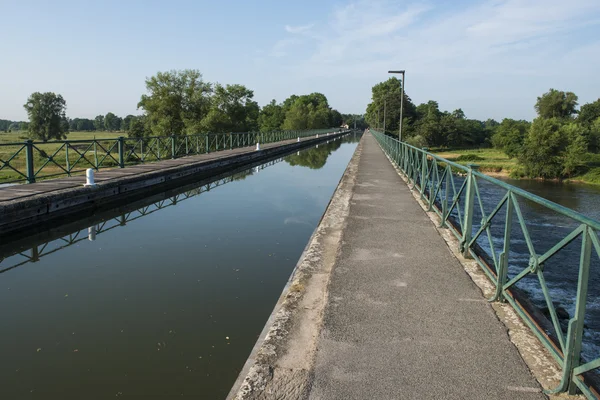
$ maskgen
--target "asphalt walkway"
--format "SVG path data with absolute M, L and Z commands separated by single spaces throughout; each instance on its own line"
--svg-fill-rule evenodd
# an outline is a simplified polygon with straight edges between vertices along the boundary
M 371 135 L 367 133 L 363 139 L 363 147 L 347 226 L 344 230 L 343 243 L 331 277 L 329 298 L 317 347 L 318 351 L 309 399 L 538 399 L 545 398 L 539 386 L 508 337 L 506 329 L 458 261 L 451 254 L 446 244 Z

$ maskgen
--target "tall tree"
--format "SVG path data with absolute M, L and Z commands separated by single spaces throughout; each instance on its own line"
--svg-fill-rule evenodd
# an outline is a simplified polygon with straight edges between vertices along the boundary
M 252 90 L 248 89 L 244 86 L 239 84 L 225 85 L 216 84 L 208 113 L 202 120 L 201 124 L 202 130 L 216 132 L 241 132 L 250 131 L 258 129 L 259 106 L 253 99 L 254 94 Z
M 32 137 L 39 139 L 45 142 L 50 139 L 65 139 L 69 128 L 66 118 L 66 103 L 62 96 L 51 92 L 41 93 L 35 92 L 28 98 L 27 102 L 24 106 L 29 118 L 29 132 Z
M 276 104 L 276 101 L 273 99 L 270 103 L 262 107 L 259 114 L 258 121 L 259 128 L 261 132 L 267 132 L 281 129 L 283 123 L 285 118 L 284 110 L 282 105 Z
M 129 127 L 131 122 L 134 117 L 133 115 L 128 115 L 122 119 L 121 123 L 120 130 L 125 132 L 129 131 Z
M 385 127 L 387 132 L 398 134 L 399 129 L 399 125 L 401 97 L 401 89 L 402 83 L 397 77 L 392 77 L 386 81 L 381 82 L 372 87 L 372 102 L 367 106 L 366 119 L 370 126 L 383 128 L 384 112 L 385 110 Z M 416 108 L 409 96 L 404 91 L 403 112 L 403 119 L 414 120 L 416 116 Z M 403 129 L 406 127 L 403 120 Z
M 535 105 L 535 109 L 538 115 L 543 118 L 570 118 L 576 111 L 578 97 L 572 92 L 559 91 L 555 89 L 551 89 L 538 98 Z
M 512 158 L 518 157 L 521 153 L 524 140 L 527 135 L 531 125 L 528 121 L 521 120 L 519 121 L 506 118 L 498 125 L 492 138 L 492 142 L 495 147 L 503 150 L 505 154 Z
M 105 130 L 104 117 L 103 115 L 97 115 L 94 120 L 94 124 L 95 130 L 100 131 L 101 131 Z
M 105 130 L 110 131 L 115 131 L 119 130 L 120 126 L 120 121 L 118 117 L 113 113 L 112 112 L 108 112 L 104 118 L 104 126 Z
M 179 135 L 186 132 L 194 133 L 199 126 L 200 122 L 206 115 L 210 107 L 211 84 L 203 82 L 200 71 L 194 70 L 176 71 L 160 72 L 154 76 L 146 79 L 147 94 L 142 95 L 138 107 L 146 111 L 147 117 L 147 124 L 153 134 L 158 136 L 173 135 Z
M 299 96 L 293 95 L 284 102 L 285 118 L 282 128 L 289 130 L 316 129 L 330 127 L 331 119 L 331 111 L 326 97 L 320 93 L 310 93 L 312 94 Z
M 588 103 L 582 106 L 578 114 L 577 121 L 582 124 L 588 126 L 592 124 L 596 120 L 600 117 L 600 98 L 592 103 Z
M 147 122 L 145 116 L 136 116 L 130 119 L 128 130 L 128 136 L 132 138 L 141 138 L 147 136 L 151 134 L 150 130 L 146 127 Z

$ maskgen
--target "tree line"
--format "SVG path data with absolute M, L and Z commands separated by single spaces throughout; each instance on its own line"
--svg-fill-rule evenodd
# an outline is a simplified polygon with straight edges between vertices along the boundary
M 6 120 L 0 119 L 0 131 L 5 132 L 22 131 L 27 130 L 28 126 L 28 123 L 24 121 L 16 121 Z
M 344 115 L 330 106 L 325 95 L 318 93 L 303 95 L 292 95 L 280 104 L 274 100 L 261 108 L 254 99 L 254 92 L 241 84 L 225 84 L 205 82 L 197 69 L 161 72 L 145 80 L 146 93 L 141 96 L 137 108 L 143 112 L 140 116 L 128 115 L 122 118 L 110 112 L 105 115 L 98 115 L 94 119 L 78 118 L 69 119 L 66 115 L 66 102 L 60 94 L 35 92 L 31 95 L 24 106 L 29 118 L 27 129 L 32 138 L 43 140 L 64 139 L 70 131 L 122 131 L 133 137 L 187 135 L 211 132 L 233 132 L 316 129 L 343 126 L 361 122 L 361 116 L 348 114 Z M 366 125 L 363 118 L 362 125 Z
M 484 121 L 467 118 L 461 108 L 451 112 L 440 110 L 437 102 L 432 100 L 416 106 L 405 91 L 403 109 L 403 140 L 412 145 L 419 147 L 446 148 L 469 148 L 494 147 L 503 150 L 508 157 L 517 159 L 521 169 L 519 173 L 523 176 L 549 179 L 570 177 L 583 172 L 588 168 L 590 159 L 600 152 L 600 100 L 583 105 L 578 111 L 578 98 L 574 93 L 552 89 L 538 97 L 534 107 L 538 116 L 531 122 L 506 118 L 500 122 L 490 119 Z M 399 126 L 401 81 L 394 77 L 372 87 L 372 101 L 368 104 L 366 112 L 366 122 L 369 126 L 383 130 L 385 125 L 385 133 L 397 137 Z

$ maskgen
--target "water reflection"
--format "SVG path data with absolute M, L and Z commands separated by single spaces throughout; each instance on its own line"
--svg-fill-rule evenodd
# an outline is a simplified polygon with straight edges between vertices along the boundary
M 328 157 L 344 143 L 356 143 L 360 140 L 361 135 L 357 133 L 353 133 L 344 138 L 339 138 L 322 143 L 310 149 L 285 157 L 285 161 L 292 166 L 302 166 L 314 169 L 321 169 L 326 163 Z
M 126 205 L 83 215 L 78 219 L 22 237 L 11 237 L 11 244 L 1 243 L 0 303 L 3 307 L 0 323 L 3 339 L 0 343 L 0 398 L 15 399 L 36 397 L 64 399 L 130 397 L 168 399 L 184 396 L 211 399 L 225 398 L 333 193 L 355 149 L 355 144 L 342 141 L 342 145 L 327 157 L 326 165 L 318 170 L 292 167 L 279 159 L 269 165 L 237 172 L 214 181 L 192 182 L 182 188 L 174 188 L 142 198 L 133 199 Z
M 15 241 L 9 242 L 5 240 L 0 247 L 0 274 L 28 263 L 37 262 L 43 257 L 61 250 L 85 240 L 95 241 L 97 236 L 116 228 L 123 227 L 130 223 L 170 207 L 175 206 L 179 203 L 229 183 L 244 179 L 248 176 L 257 173 L 261 170 L 282 162 L 285 158 L 278 158 L 250 168 L 222 177 L 224 174 L 197 182 L 169 191 L 154 195 L 118 208 L 96 213 L 89 219 L 79 219 L 56 229 L 51 232 L 44 232 Z M 83 228 L 92 222 L 93 225 Z M 74 230 L 73 225 L 79 226 Z M 48 236 L 52 237 L 49 241 Z

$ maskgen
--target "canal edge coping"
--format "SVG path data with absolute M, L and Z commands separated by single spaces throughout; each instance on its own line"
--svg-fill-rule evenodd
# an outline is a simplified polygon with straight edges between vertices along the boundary
M 310 377 L 316 354 L 316 347 L 327 301 L 330 276 L 341 245 L 342 232 L 349 214 L 350 201 L 355 183 L 362 147 L 362 139 L 358 144 L 353 155 L 340 180 L 317 226 L 313 232 L 248 358 L 227 396 L 227 400 L 247 400 L 262 397 L 266 394 L 293 398 L 301 398 L 309 388 Z

